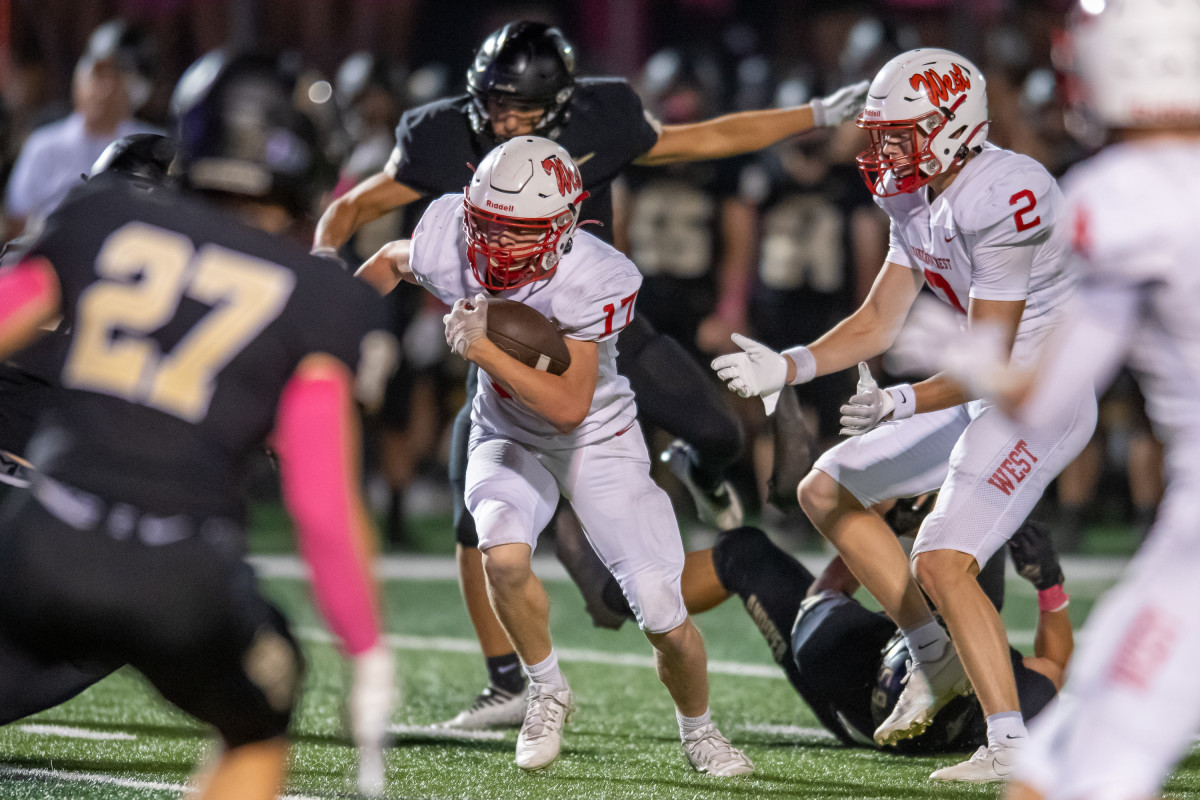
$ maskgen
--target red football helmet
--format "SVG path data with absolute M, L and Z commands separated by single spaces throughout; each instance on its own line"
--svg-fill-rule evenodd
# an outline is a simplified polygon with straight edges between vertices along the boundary
M 468 260 L 479 283 L 492 291 L 512 289 L 546 277 L 556 268 L 564 254 L 569 251 L 578 222 L 581 201 L 587 197 L 578 168 L 565 150 L 550 139 L 522 135 L 495 148 L 485 157 L 465 191 L 465 228 Z

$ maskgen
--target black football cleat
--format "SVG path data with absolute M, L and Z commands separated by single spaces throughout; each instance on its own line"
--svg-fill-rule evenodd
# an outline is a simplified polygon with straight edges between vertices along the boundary
M 910 498 L 900 498 L 884 516 L 884 520 L 898 537 L 916 535 L 922 523 L 935 506 L 938 492 L 932 491 Z
M 1028 520 L 1015 532 L 1009 542 L 1009 550 L 1016 570 L 1020 576 L 1031 582 L 1039 592 L 1063 583 L 1064 578 L 1057 554 L 1052 544 L 1048 526 L 1042 523 Z
M 798 485 L 811 468 L 815 460 L 816 446 L 815 436 L 805 419 L 794 387 L 785 385 L 780 394 L 778 404 L 772 418 L 774 422 L 774 467 L 768 482 L 767 500 L 778 509 L 785 511 L 800 507 L 797 495 Z

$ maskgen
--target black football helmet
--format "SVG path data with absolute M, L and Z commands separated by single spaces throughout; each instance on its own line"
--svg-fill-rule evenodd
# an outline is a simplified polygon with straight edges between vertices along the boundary
M 489 134 L 488 97 L 498 97 L 520 107 L 544 109 L 544 115 L 533 133 L 555 139 L 559 127 L 567 118 L 568 104 L 574 89 L 575 57 L 573 48 L 558 28 L 535 22 L 517 21 L 511 22 L 489 35 L 477 51 L 467 74 L 467 88 L 473 100 L 470 110 L 471 123 L 476 133 Z
M 334 131 L 329 129 L 333 99 L 333 87 L 289 55 L 277 58 L 253 54 L 234 55 L 218 50 L 205 55 L 189 67 L 177 85 L 170 104 L 179 142 L 178 158 L 183 185 L 194 190 L 238 195 L 280 205 L 297 217 L 314 214 L 321 193 L 333 187 L 337 177 L 336 166 L 330 151 Z
M 110 144 L 93 164 L 87 177 L 92 178 L 104 173 L 115 173 L 123 175 L 148 188 L 165 185 L 168 181 L 168 174 L 177 149 L 175 140 L 163 134 L 141 133 L 123 137 Z

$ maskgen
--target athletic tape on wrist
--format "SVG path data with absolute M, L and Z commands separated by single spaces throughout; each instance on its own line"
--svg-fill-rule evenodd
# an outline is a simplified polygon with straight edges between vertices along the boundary
M 806 346 L 798 346 L 783 351 L 783 355 L 791 359 L 796 368 L 794 379 L 790 381 L 791 385 L 799 385 L 810 381 L 816 376 L 816 367 L 815 358 Z
M 1039 610 L 1045 612 L 1054 612 L 1064 610 L 1069 604 L 1069 596 L 1064 590 L 1061 584 L 1037 592 Z
M 821 98 L 815 98 L 810 103 L 810 107 L 812 112 L 813 124 L 814 127 L 826 127 L 826 115 L 824 105 Z
M 885 390 L 892 398 L 894 405 L 892 420 L 902 420 L 912 417 L 915 412 L 915 392 L 910 384 L 902 384 L 890 387 Z

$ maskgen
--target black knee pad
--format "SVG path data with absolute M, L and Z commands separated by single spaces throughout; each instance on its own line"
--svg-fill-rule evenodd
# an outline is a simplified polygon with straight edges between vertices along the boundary
M 792 558 L 778 548 L 761 529 L 751 526 L 744 526 L 739 528 L 719 533 L 712 551 L 714 566 L 718 578 L 725 590 L 739 594 L 753 590 L 754 575 L 760 572 L 773 560 Z
M 286 736 L 292 713 L 300 693 L 305 667 L 303 655 L 280 612 L 272 606 L 270 620 L 258 627 L 240 656 L 240 676 L 230 676 L 228 701 L 223 703 L 214 697 L 210 721 L 218 730 L 230 748 Z

